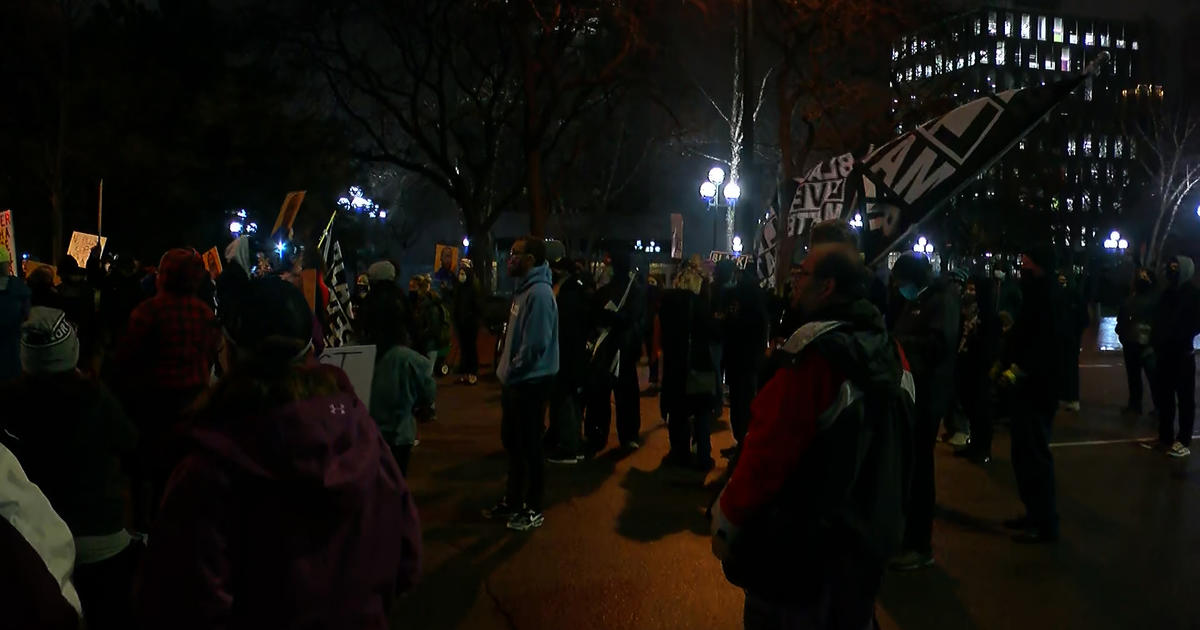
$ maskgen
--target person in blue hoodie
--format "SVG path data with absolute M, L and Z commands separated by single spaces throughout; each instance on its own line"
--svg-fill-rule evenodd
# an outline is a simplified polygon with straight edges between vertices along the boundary
M 528 235 L 517 240 L 512 247 L 507 263 L 508 274 L 516 280 L 503 351 L 498 361 L 497 375 L 503 386 L 501 431 L 503 444 L 509 456 L 509 464 L 506 494 L 495 506 L 484 511 L 485 518 L 507 518 L 507 527 L 520 532 L 539 527 L 545 522 L 541 509 L 544 481 L 543 440 L 548 399 L 553 381 L 559 370 L 558 313 L 552 286 L 552 275 L 546 260 L 545 242 Z

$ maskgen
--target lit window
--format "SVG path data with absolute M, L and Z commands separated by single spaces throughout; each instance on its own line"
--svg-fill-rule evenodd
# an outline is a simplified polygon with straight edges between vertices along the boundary
M 1046 16 L 1038 16 L 1038 41 L 1046 41 L 1047 37 L 1047 30 L 1048 22 Z
M 1070 48 L 1064 46 L 1061 52 L 1060 63 L 1060 69 L 1062 72 L 1066 72 L 1070 71 L 1070 63 L 1071 61 Z
M 968 65 L 972 66 L 976 64 L 976 55 L 975 51 L 970 51 L 968 54 Z
M 910 82 L 913 78 L 912 73 L 912 69 L 911 67 L 906 69 L 905 74 L 905 80 Z
M 974 22 L 974 34 L 978 36 L 982 34 L 982 24 L 980 19 L 976 19 Z
M 1030 53 L 1028 56 L 1028 64 L 1029 68 L 1034 69 L 1038 69 L 1039 65 L 1036 57 L 1036 53 Z
M 1025 140 L 1023 139 L 1019 141 L 1018 146 L 1018 150 L 1025 150 L 1026 146 Z
M 1087 102 L 1091 102 L 1093 99 L 1093 86 L 1090 78 L 1085 82 L 1084 91 L 1084 100 Z
M 1085 34 L 1084 42 L 1086 46 L 1093 46 L 1095 43 L 1095 38 L 1093 32 L 1089 32 Z
M 1115 176 L 1115 168 L 1112 163 L 1109 163 L 1106 168 L 1106 179 L 1109 184 L 1113 183 Z
M 1108 158 L 1108 141 L 1107 136 L 1101 135 L 1098 139 L 1098 158 Z
M 1118 136 L 1114 139 L 1113 154 L 1114 158 L 1123 158 L 1123 137 Z
M 1110 35 L 1106 33 L 1102 33 L 1100 36 L 1100 47 L 1111 47 L 1111 42 Z
M 896 74 L 895 83 L 899 83 L 904 81 L 904 75 L 901 71 Z
M 1027 14 L 1022 14 L 1021 19 L 1021 33 L 1020 35 L 1022 39 L 1031 39 L 1031 16 Z
M 928 78 L 933 76 L 932 71 L 932 66 L 926 64 L 925 69 L 925 77 Z
M 1068 156 L 1076 156 L 1076 142 L 1073 136 L 1070 136 L 1067 141 L 1066 151 Z
M 957 61 L 957 69 L 962 70 L 965 66 L 965 61 L 964 57 L 960 56 Z
M 1078 34 L 1075 32 L 1070 32 L 1068 40 L 1070 44 L 1077 45 L 1079 42 Z
M 1066 208 L 1068 213 L 1073 213 L 1075 209 L 1074 198 L 1068 197 L 1066 200 Z
M 1083 136 L 1082 147 L 1082 155 L 1091 157 L 1092 153 L 1092 137 L 1090 133 Z
M 1053 35 L 1053 41 L 1057 43 L 1062 43 L 1064 40 L 1064 27 L 1062 18 L 1054 18 Z
M 986 48 L 979 51 L 979 63 L 984 64 L 990 64 L 989 57 L 989 52 Z
M 988 35 L 993 36 L 997 35 L 997 14 L 994 10 L 988 13 Z
M 1096 162 L 1092 162 L 1090 166 L 1090 174 L 1092 182 L 1098 182 L 1099 178 L 1099 174 L 1098 167 Z
M 1133 40 L 1131 44 L 1131 46 L 1132 50 L 1137 51 L 1139 48 L 1137 40 Z
M 1003 32 L 1005 37 L 1013 37 L 1013 31 L 1014 13 L 1006 13 L 1004 21 L 1004 28 Z
M 914 39 L 910 41 L 910 54 L 915 54 L 917 51 L 917 41 L 914 37 Z
M 1053 59 L 1045 59 L 1044 66 L 1045 70 L 1055 70 L 1055 64 Z
M 996 50 L 995 63 L 998 65 L 1003 65 L 1006 61 L 1006 49 L 1004 41 L 999 41 L 996 45 Z
M 936 71 L 940 73 L 945 70 L 945 66 L 943 56 L 939 53 L 935 58 L 935 64 L 934 64 Z
M 1124 49 L 1126 47 L 1126 43 L 1124 39 L 1120 38 L 1116 39 L 1116 48 L 1120 49 Z
M 1136 142 L 1130 142 L 1128 146 L 1128 155 L 1129 159 L 1136 159 Z M 1128 174 L 1128 170 L 1126 168 L 1125 177 L 1125 183 L 1128 184 L 1129 180 Z
M 1090 197 L 1089 193 L 1087 191 L 1083 191 L 1081 198 L 1081 210 L 1084 212 L 1089 212 L 1091 208 Z

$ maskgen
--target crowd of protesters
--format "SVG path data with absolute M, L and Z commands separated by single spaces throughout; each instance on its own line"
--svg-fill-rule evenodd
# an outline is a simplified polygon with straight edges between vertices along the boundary
M 6 607 L 44 627 L 219 627 L 386 627 L 388 606 L 417 578 L 421 549 L 420 525 L 406 482 L 420 424 L 436 418 L 436 377 L 456 363 L 460 385 L 478 384 L 485 295 L 471 260 L 445 261 L 435 276 L 412 275 L 405 292 L 393 262 L 374 261 L 358 279 L 351 302 L 352 341 L 377 349 L 371 391 L 356 392 L 344 371 L 317 363 L 330 330 L 324 274 L 304 270 L 305 251 L 259 252 L 245 236 L 226 248 L 224 272 L 214 279 L 194 250 L 170 249 L 153 267 L 95 250 L 82 267 L 71 257 L 22 278 L 0 249 L 0 392 L 8 406 L 0 437 L 4 512 L 0 540 L 15 562 L 2 568 Z M 881 274 L 868 271 L 850 226 L 830 221 L 815 226 L 809 247 L 797 249 L 784 299 L 773 299 L 735 262 L 684 261 L 667 277 L 636 268 L 634 256 L 611 254 L 599 267 L 572 260 L 559 242 L 518 238 L 502 267 L 516 283 L 494 365 L 502 389 L 499 439 L 509 458 L 505 494 L 482 515 L 522 532 L 544 525 L 545 464 L 581 464 L 609 448 L 613 424 L 619 452 L 641 448 L 643 396 L 657 396 L 670 443 L 662 465 L 708 472 L 716 466 L 710 434 L 728 405 L 733 446 L 726 451 L 728 482 L 712 507 L 713 549 L 730 581 L 746 590 L 746 627 L 867 627 L 885 569 L 912 570 L 933 565 L 934 451 L 941 427 L 956 455 L 987 466 L 997 419 L 1009 418 L 1016 485 L 1026 513 L 1005 523 L 1019 543 L 1048 543 L 1060 537 L 1049 436 L 1056 411 L 1079 411 L 1079 352 L 1089 313 L 1069 270 L 1059 268 L 1050 247 L 1031 247 L 1020 259 L 1019 279 L 963 269 L 937 275 L 925 255 L 907 253 Z M 1192 339 L 1200 330 L 1200 304 L 1190 259 L 1178 256 L 1157 274 L 1140 269 L 1117 324 L 1129 375 L 1129 412 L 1143 412 L 1142 373 L 1146 373 L 1160 426 L 1159 441 L 1146 444 L 1175 457 L 1187 457 L 1195 410 Z M 640 392 L 638 370 L 643 357 L 650 367 L 650 388 Z

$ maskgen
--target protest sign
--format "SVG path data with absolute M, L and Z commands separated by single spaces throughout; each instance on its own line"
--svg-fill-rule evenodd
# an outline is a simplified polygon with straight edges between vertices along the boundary
M 670 215 L 671 225 L 671 240 L 670 257 L 676 260 L 680 260 L 684 257 L 683 248 L 683 218 L 681 213 L 673 213 Z
M 91 250 L 99 243 L 102 253 L 108 238 L 96 235 L 74 231 L 68 249 L 68 255 L 75 259 L 81 268 L 86 267 L 87 262 L 91 254 Z
M 48 264 L 32 260 L 26 260 L 22 262 L 22 267 L 26 280 L 35 271 L 40 268 L 45 268 L 49 269 L 54 278 L 53 283 L 56 286 L 61 284 L 61 280 L 58 276 L 56 267 Z
M 286 229 L 287 234 L 281 235 L 285 238 L 290 238 L 292 228 L 301 205 L 305 197 L 306 191 L 294 191 L 288 193 L 281 207 L 279 214 L 270 235 L 273 239 L 281 236 L 279 233 L 281 229 Z
M 220 255 L 216 247 L 212 247 L 202 255 L 204 265 L 211 277 L 215 280 L 223 271 L 223 267 Z
M 319 359 L 320 363 L 341 368 L 347 375 L 356 393 L 370 412 L 370 399 L 376 355 L 376 345 L 368 346 L 344 346 L 326 349 Z
M 441 271 L 446 268 L 451 275 L 456 274 L 459 262 L 458 248 L 451 246 L 438 243 L 435 247 L 435 262 L 434 267 L 435 271 Z
M 12 210 L 6 210 L 0 213 L 0 248 L 6 249 L 9 255 L 9 260 L 14 262 L 12 269 L 14 274 L 17 268 L 15 262 L 19 260 L 15 246 L 14 230 L 12 220 Z

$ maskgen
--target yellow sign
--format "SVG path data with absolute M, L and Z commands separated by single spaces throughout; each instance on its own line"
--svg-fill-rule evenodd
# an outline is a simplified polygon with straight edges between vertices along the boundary
M 281 228 L 287 228 L 288 234 L 284 238 L 290 238 L 290 233 L 301 205 L 305 197 L 306 191 L 294 191 L 288 193 L 283 203 L 279 214 L 270 234 L 270 236 L 275 237 Z
M 215 280 L 222 272 L 223 268 L 220 255 L 216 247 L 212 247 L 202 255 L 203 262 L 211 277 Z
M 99 243 L 102 253 L 107 241 L 107 237 L 103 237 L 96 235 L 74 231 L 68 249 L 68 255 L 75 259 L 81 268 L 85 267 L 94 247 Z
M 16 252 L 11 210 L 6 210 L 0 213 L 0 248 L 7 249 L 9 256 L 9 260 L 13 262 L 12 269 L 17 270 L 17 262 L 19 259 Z
M 61 280 L 57 274 L 56 267 L 51 265 L 36 261 L 30 260 L 25 260 L 23 263 L 23 268 L 24 276 L 27 280 L 33 272 L 40 268 L 47 268 L 53 276 L 54 279 L 53 284 L 56 286 L 60 284 Z

